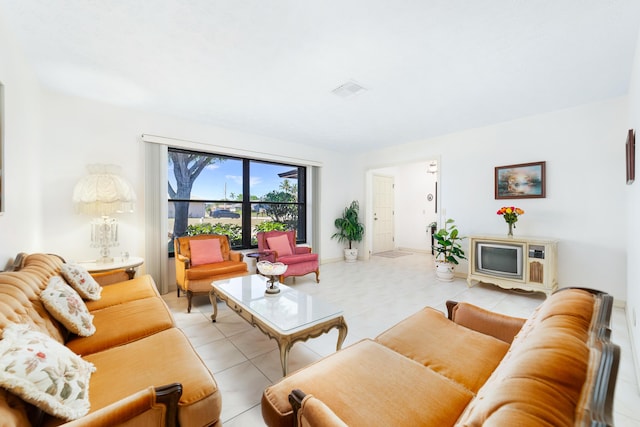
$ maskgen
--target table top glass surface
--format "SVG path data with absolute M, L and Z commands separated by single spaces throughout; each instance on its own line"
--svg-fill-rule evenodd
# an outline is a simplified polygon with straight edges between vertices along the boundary
M 139 266 L 144 263 L 144 259 L 141 257 L 131 257 L 123 258 L 115 255 L 113 262 L 107 263 L 101 263 L 94 261 L 80 261 L 77 263 L 84 267 L 90 272 L 95 272 L 106 271 L 124 268 L 134 268 Z
M 278 285 L 281 290 L 278 294 L 266 294 L 265 290 L 268 285 L 266 277 L 259 275 L 250 275 L 241 277 L 213 282 L 212 286 L 252 312 L 282 331 L 289 332 L 342 314 L 342 309 L 313 296 L 281 284 Z

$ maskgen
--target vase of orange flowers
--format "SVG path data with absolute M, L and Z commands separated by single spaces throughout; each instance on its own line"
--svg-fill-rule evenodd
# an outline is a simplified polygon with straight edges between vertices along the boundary
M 513 228 L 515 228 L 515 224 L 518 220 L 519 216 L 525 213 L 523 209 L 512 206 L 508 207 L 501 207 L 497 212 L 497 214 L 503 216 L 509 227 L 508 234 L 509 237 L 513 237 Z

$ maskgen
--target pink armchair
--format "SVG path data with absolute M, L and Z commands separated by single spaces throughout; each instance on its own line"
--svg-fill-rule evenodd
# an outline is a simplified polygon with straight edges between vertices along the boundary
M 311 273 L 315 273 L 316 277 L 316 282 L 319 283 L 319 267 L 318 254 L 311 253 L 311 247 L 300 246 L 296 246 L 295 231 L 270 231 L 257 233 L 258 248 L 259 252 L 265 253 L 258 259 L 273 262 L 280 262 L 289 266 L 286 271 L 280 278 L 280 282 L 283 282 L 286 277 L 293 276 L 302 276 Z

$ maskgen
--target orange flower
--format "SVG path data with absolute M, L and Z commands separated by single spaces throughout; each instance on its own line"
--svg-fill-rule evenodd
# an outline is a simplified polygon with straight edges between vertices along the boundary
M 502 215 L 507 223 L 512 224 L 518 221 L 518 216 L 523 214 L 526 212 L 522 209 L 517 207 L 511 206 L 507 206 L 505 207 L 501 207 L 497 212 L 498 215 Z

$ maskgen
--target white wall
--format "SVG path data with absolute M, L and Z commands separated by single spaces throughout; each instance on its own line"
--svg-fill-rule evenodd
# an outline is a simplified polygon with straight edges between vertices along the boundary
M 628 262 L 627 277 L 627 319 L 636 361 L 636 373 L 640 381 L 640 358 L 638 354 L 640 350 L 640 333 L 638 326 L 640 311 L 640 223 L 640 215 L 640 165 L 638 165 L 638 154 L 636 154 L 636 178 L 634 183 L 625 189 L 628 197 L 627 214 L 628 245 L 627 258 Z M 632 73 L 632 79 L 629 94 L 629 115 L 628 128 L 635 129 L 636 135 L 636 151 L 640 150 L 640 102 L 640 35 L 639 33 Z M 624 347 L 622 351 L 628 351 Z
M 0 215 L 0 271 L 20 251 L 34 251 L 40 248 L 42 229 L 42 205 L 40 184 L 40 158 L 38 154 L 40 147 L 40 90 L 29 66 L 24 59 L 12 36 L 8 33 L 0 15 L 0 81 L 4 86 L 4 180 L 3 184 L 5 188 L 4 213 Z
M 427 173 L 429 161 L 422 161 L 401 165 L 396 180 L 396 214 L 395 218 L 396 230 L 396 244 L 400 248 L 430 253 L 431 249 L 430 233 L 426 229 L 428 224 L 438 219 L 434 208 L 436 203 L 435 194 L 435 187 L 436 175 Z M 431 202 L 427 200 L 427 194 L 432 194 L 434 198 Z
M 625 194 L 624 142 L 626 129 L 627 101 L 625 97 L 451 134 L 364 154 L 360 159 L 363 171 L 398 164 L 404 164 L 418 158 L 440 158 L 440 179 L 441 213 L 455 220 L 463 234 L 507 234 L 507 224 L 495 213 L 501 205 L 514 204 L 527 211 L 517 224 L 516 235 L 551 237 L 559 240 L 559 282 L 561 287 L 576 285 L 592 287 L 607 291 L 620 301 L 626 299 L 626 223 L 624 214 Z M 494 166 L 546 160 L 547 172 L 546 199 L 494 200 Z

